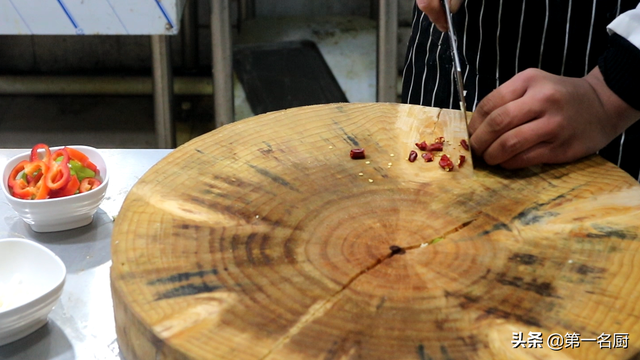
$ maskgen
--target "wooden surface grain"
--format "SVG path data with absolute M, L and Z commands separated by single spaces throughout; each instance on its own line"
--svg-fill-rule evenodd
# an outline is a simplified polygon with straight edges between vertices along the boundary
M 637 181 L 596 155 L 571 164 L 507 171 L 470 162 L 447 173 L 434 163 L 406 161 L 416 142 L 446 136 L 445 152 L 455 157 L 466 152 L 458 145 L 466 130 L 454 111 L 399 104 L 330 104 L 269 113 L 229 125 L 195 139 L 172 152 L 139 180 L 127 197 L 113 230 L 111 279 L 119 345 L 126 359 L 626 359 L 640 352 L 639 260 L 640 188 Z M 546 341 L 551 334 L 576 334 L 585 339 L 610 334 L 611 349 L 601 349 L 597 342 L 581 342 L 578 347 L 552 351 Z M 513 334 L 522 332 L 525 342 L 531 332 L 542 332 L 542 348 L 513 348 Z M 614 348 L 613 333 L 628 333 L 627 348 Z M 366 160 L 350 160 L 349 149 L 365 147 Z

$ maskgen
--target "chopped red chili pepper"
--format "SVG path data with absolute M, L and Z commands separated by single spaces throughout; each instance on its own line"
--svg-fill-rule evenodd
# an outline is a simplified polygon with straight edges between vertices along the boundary
M 434 143 L 439 143 L 441 144 L 445 142 L 445 138 L 443 137 L 437 137 L 434 141 Z
M 427 151 L 442 151 L 443 149 L 443 144 L 441 143 L 432 143 L 434 144 L 430 144 L 427 148 Z
M 466 160 L 466 157 L 463 155 L 459 155 L 458 166 L 459 168 L 462 167 Z
M 423 141 L 419 143 L 415 143 L 415 144 L 420 150 L 425 151 L 427 150 L 428 144 L 424 141 Z
M 358 149 L 353 149 L 350 151 L 350 155 L 351 159 L 364 159 L 365 157 L 365 150 L 362 148 L 356 148 Z
M 463 148 L 468 151 L 469 150 L 469 146 L 466 140 L 465 139 L 461 139 L 460 143 Z
M 411 150 L 409 155 L 408 159 L 410 162 L 414 162 L 416 160 L 417 156 L 417 152 L 413 150 Z
M 445 154 L 444 153 L 440 159 L 439 164 L 445 171 L 450 171 L 453 169 L 454 165 L 450 158 Z
M 432 153 L 428 152 L 424 153 L 423 152 L 422 156 L 426 163 L 427 162 L 432 162 L 434 159 L 434 157 Z

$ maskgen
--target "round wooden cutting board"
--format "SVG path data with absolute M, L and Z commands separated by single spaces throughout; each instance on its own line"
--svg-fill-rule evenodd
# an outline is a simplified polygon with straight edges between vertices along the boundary
M 279 111 L 236 122 L 202 136 L 173 151 L 139 180 L 127 197 L 113 229 L 111 279 L 119 346 L 126 359 L 562 359 L 626 359 L 640 353 L 640 187 L 637 181 L 596 155 L 568 165 L 508 171 L 469 162 L 446 173 L 434 162 L 406 160 L 415 142 L 445 136 L 444 151 L 456 161 L 460 154 L 470 155 L 458 143 L 465 133 L 458 112 L 401 104 L 331 104 Z M 348 155 L 352 148 L 365 148 L 366 159 L 352 160 Z

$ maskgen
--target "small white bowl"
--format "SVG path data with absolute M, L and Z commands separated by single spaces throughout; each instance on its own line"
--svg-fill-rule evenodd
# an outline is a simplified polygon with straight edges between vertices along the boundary
M 33 332 L 47 323 L 48 316 L 62 294 L 66 276 L 66 269 L 64 263 L 55 254 L 45 247 L 35 242 L 23 239 L 11 238 L 7 239 L 0 239 L 0 303 L 0 346 L 17 340 Z
M 105 195 L 109 180 L 109 176 L 105 162 L 98 150 L 92 147 L 75 145 L 70 146 L 86 154 L 99 170 L 99 175 L 102 179 L 101 185 L 95 189 L 84 193 L 59 198 L 40 200 L 24 200 L 13 197 L 8 190 L 8 179 L 12 170 L 20 161 L 29 159 L 31 151 L 15 156 L 5 166 L 2 175 L 2 189 L 9 203 L 19 216 L 36 232 L 50 232 L 67 230 L 87 225 L 92 222 L 93 217 Z M 63 147 L 51 147 L 52 152 Z

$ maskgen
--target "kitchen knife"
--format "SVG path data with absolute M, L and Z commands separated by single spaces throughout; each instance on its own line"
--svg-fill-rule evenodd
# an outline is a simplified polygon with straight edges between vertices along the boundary
M 464 86 L 460 61 L 458 53 L 457 44 L 457 39 L 454 30 L 452 20 L 452 14 L 450 9 L 449 0 L 442 0 L 445 10 L 447 18 L 448 32 L 450 40 L 451 54 L 453 61 L 453 65 L 455 69 L 456 79 L 456 84 L 460 100 L 460 108 L 463 114 L 465 121 L 465 125 L 467 129 L 467 133 L 469 133 L 468 129 L 468 125 L 466 107 L 466 103 L 464 93 Z

